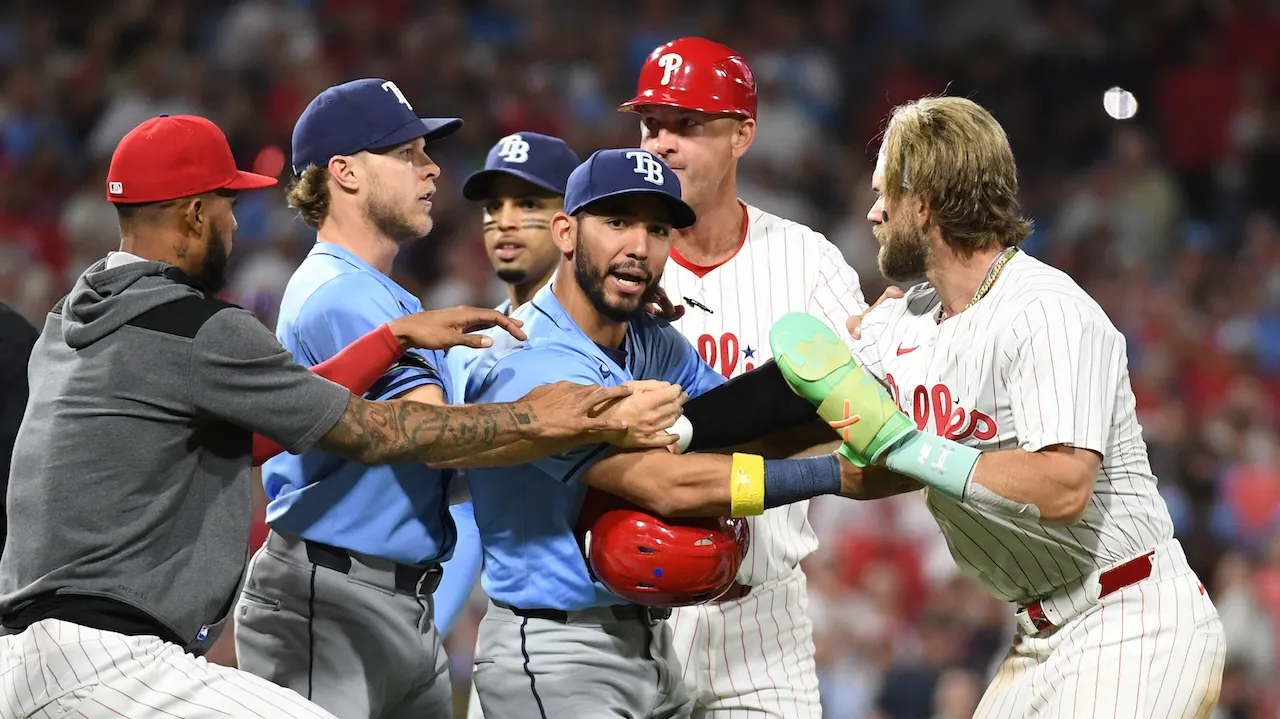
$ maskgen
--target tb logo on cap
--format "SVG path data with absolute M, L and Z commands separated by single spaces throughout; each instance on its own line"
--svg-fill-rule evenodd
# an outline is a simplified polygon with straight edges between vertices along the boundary
M 381 84 L 382 89 L 385 91 L 391 92 L 396 98 L 398 102 L 404 104 L 411 112 L 413 109 L 411 105 L 395 83 L 390 81 L 386 81 Z
M 506 137 L 499 141 L 499 147 L 498 154 L 505 162 L 513 164 L 520 164 L 526 162 L 529 158 L 529 153 L 530 145 L 527 141 L 523 140 L 519 134 L 514 134 Z
M 626 153 L 626 158 L 636 160 L 636 166 L 633 172 L 644 176 L 645 181 L 660 186 L 664 184 L 663 167 L 648 151 L 631 151 Z
M 667 53 L 662 55 L 657 59 L 657 63 L 664 71 L 660 84 L 664 86 L 669 84 L 675 71 L 682 66 L 683 62 L 682 56 L 676 53 Z

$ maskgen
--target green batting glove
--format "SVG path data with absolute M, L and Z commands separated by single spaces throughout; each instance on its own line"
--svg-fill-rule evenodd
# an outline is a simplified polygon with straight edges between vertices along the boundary
M 916 432 L 915 424 L 899 409 L 882 385 L 859 365 L 840 338 L 823 322 L 806 313 L 789 313 L 778 320 L 770 330 L 770 344 L 773 357 L 792 390 L 816 406 L 818 413 L 844 441 L 840 453 L 859 467 L 875 461 L 900 441 Z

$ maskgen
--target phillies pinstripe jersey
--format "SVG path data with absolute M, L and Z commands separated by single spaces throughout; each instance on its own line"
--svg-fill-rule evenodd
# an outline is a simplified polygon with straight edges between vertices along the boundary
M 865 312 L 866 306 L 856 271 L 849 266 L 838 249 L 822 235 L 809 228 L 744 204 L 746 220 L 739 250 L 726 261 L 710 268 L 692 264 L 672 248 L 661 282 L 672 302 L 685 304 L 685 316 L 673 324 L 696 348 L 705 361 L 727 378 L 746 372 L 771 358 L 766 334 L 774 322 L 786 313 L 800 311 L 822 318 L 842 337 L 847 337 L 846 318 Z M 737 579 L 740 583 L 753 586 L 788 575 L 802 559 L 817 549 L 817 537 L 808 522 L 808 501 L 767 510 L 763 515 L 750 518 L 752 542 Z
M 1104 458 L 1083 520 L 1073 526 L 1053 526 L 1034 520 L 993 515 L 961 504 L 935 491 L 925 494 L 958 565 L 997 597 L 1022 603 L 1044 596 L 1091 572 L 1150 550 L 1173 537 L 1172 522 L 1149 465 L 1128 372 L 1125 340 L 1096 302 L 1064 273 L 1022 253 L 1014 255 L 985 297 L 958 315 L 939 321 L 940 298 L 927 283 L 911 288 L 903 299 L 886 302 L 864 319 L 861 338 L 850 345 L 869 371 L 885 381 L 901 409 L 924 431 L 985 450 L 1021 448 L 1031 452 L 1059 443 L 1096 451 Z

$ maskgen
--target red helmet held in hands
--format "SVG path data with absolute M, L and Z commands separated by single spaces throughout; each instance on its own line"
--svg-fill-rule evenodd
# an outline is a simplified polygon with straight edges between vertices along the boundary
M 671 520 L 658 517 L 608 493 L 590 488 L 579 522 L 579 532 L 586 562 L 595 579 L 620 598 L 637 605 L 662 608 L 694 605 L 716 600 L 730 589 L 749 545 L 749 531 L 745 520 L 726 518 L 695 518 Z
M 757 88 L 752 71 L 740 54 L 730 48 L 703 38 L 691 37 L 678 39 L 656 48 L 647 58 L 640 72 L 636 96 L 620 106 L 619 110 L 635 111 L 640 105 L 663 105 L 710 113 L 726 113 L 755 118 L 757 110 Z

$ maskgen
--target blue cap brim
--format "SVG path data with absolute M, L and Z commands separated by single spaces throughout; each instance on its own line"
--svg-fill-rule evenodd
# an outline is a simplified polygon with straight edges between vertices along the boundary
M 573 209 L 569 214 L 575 214 L 588 208 L 593 204 L 608 198 L 637 194 L 647 194 L 657 196 L 666 207 L 672 224 L 673 229 L 684 229 L 695 224 L 696 220 L 696 213 L 688 204 L 666 192 L 656 189 L 637 189 L 631 188 L 592 197 L 590 201 L 583 206 Z
M 518 170 L 502 168 L 492 168 L 478 171 L 472 174 L 467 178 L 462 187 L 462 193 L 464 198 L 470 201 L 476 201 L 492 197 L 489 193 L 489 187 L 495 178 L 501 175 L 513 176 L 557 195 L 564 195 L 565 187 L 557 187 L 546 181 L 532 174 Z
M 414 140 L 420 137 L 428 144 L 437 141 L 455 133 L 463 126 L 463 120 L 459 118 L 418 118 L 418 122 L 409 122 L 402 127 L 377 141 L 367 149 L 372 149 L 390 147 Z

